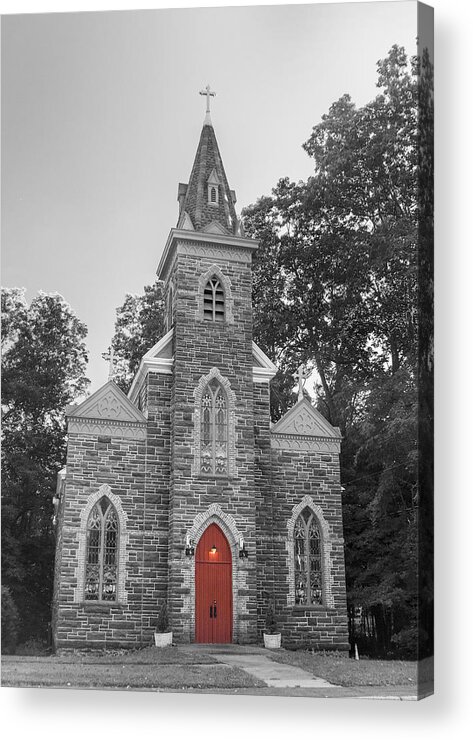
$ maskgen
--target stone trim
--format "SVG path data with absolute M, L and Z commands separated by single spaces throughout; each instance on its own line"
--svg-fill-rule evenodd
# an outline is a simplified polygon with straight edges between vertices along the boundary
M 253 383 L 262 382 L 268 382 L 277 374 L 277 367 L 267 356 L 256 343 L 252 341 L 253 376 Z
M 321 534 L 322 559 L 322 574 L 323 606 L 330 608 L 334 608 L 334 600 L 332 592 L 332 561 L 331 557 L 332 543 L 329 526 L 323 514 L 322 508 L 314 502 L 311 496 L 306 495 L 299 503 L 293 507 L 292 514 L 287 523 L 288 533 L 287 543 L 288 559 L 288 584 L 289 588 L 287 605 L 295 607 L 295 586 L 294 581 L 295 575 L 294 552 L 294 532 L 296 520 L 306 507 L 310 508 L 318 522 Z M 307 609 L 313 608 L 308 604 Z
M 307 435 L 295 435 L 271 433 L 271 447 L 274 449 L 282 449 L 300 451 L 324 452 L 340 454 L 340 441 L 331 437 L 315 437 Z
M 194 518 L 193 524 L 186 534 L 195 542 L 199 540 L 205 530 L 209 525 L 213 521 L 221 526 L 229 541 L 230 546 L 238 544 L 242 535 L 238 529 L 234 518 L 229 514 L 225 513 L 219 504 L 214 503 Z
M 176 253 L 185 254 L 195 254 L 210 257 L 214 256 L 218 259 L 230 259 L 243 262 L 251 262 L 251 254 L 259 245 L 259 241 L 244 237 L 227 234 L 208 234 L 204 232 L 191 232 L 181 229 L 171 229 L 157 269 L 157 274 L 159 278 L 165 281 Z
M 197 320 L 204 320 L 204 290 L 207 283 L 212 277 L 218 278 L 222 285 L 224 292 L 224 301 L 225 323 L 234 324 L 233 305 L 233 300 L 231 288 L 231 280 L 225 275 L 217 264 L 213 264 L 205 273 L 201 274 L 198 281 L 197 300 Z
M 81 511 L 79 529 L 76 535 L 78 542 L 78 560 L 75 572 L 77 586 L 74 595 L 74 602 L 84 602 L 85 574 L 87 523 L 92 509 L 102 496 L 107 496 L 115 508 L 118 517 L 119 525 L 117 577 L 117 602 L 107 602 L 107 606 L 114 606 L 118 603 L 127 603 L 127 594 L 125 588 L 125 579 L 128 556 L 127 549 L 128 540 L 127 523 L 127 515 L 122 506 L 121 499 L 113 492 L 108 484 L 103 484 L 100 488 L 89 496 L 86 504 Z M 103 602 L 94 602 L 100 604 Z
M 220 383 L 226 394 L 228 403 L 228 477 L 236 474 L 235 426 L 235 419 L 236 397 L 229 380 L 222 375 L 217 367 L 213 367 L 207 375 L 201 377 L 194 391 L 195 404 L 194 411 L 194 463 L 192 473 L 193 476 L 200 476 L 201 448 L 201 408 L 203 392 L 208 383 L 214 378 Z M 218 477 L 227 477 L 227 476 L 215 476 Z
M 194 542 L 196 550 L 199 541 L 208 526 L 213 523 L 217 524 L 222 530 L 229 543 L 232 555 L 232 638 L 234 642 L 245 635 L 240 635 L 241 630 L 238 620 L 239 614 L 248 614 L 250 603 L 248 596 L 239 595 L 240 591 L 246 591 L 247 581 L 247 561 L 239 558 L 239 542 L 242 535 L 237 526 L 233 516 L 223 511 L 219 504 L 214 503 L 204 511 L 195 516 L 192 526 L 186 531 L 186 536 Z M 195 629 L 195 558 L 188 558 L 183 555 L 184 567 L 184 585 L 188 587 L 188 595 L 184 595 L 182 612 L 190 614 L 190 640 L 194 641 Z
M 142 440 L 146 439 L 146 423 L 135 422 L 117 421 L 108 419 L 104 420 L 75 417 L 69 417 L 68 428 L 68 433 L 109 436 L 135 440 Z

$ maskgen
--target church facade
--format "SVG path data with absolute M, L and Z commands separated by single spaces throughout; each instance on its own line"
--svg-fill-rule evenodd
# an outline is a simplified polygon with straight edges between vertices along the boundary
M 283 644 L 303 642 L 319 649 L 348 649 L 339 453 L 341 436 L 301 394 L 298 402 L 274 425 L 269 420 L 269 384 L 277 368 L 252 340 L 251 265 L 257 242 L 245 236 L 235 210 L 236 196 L 229 187 L 210 117 L 207 112 L 188 185 L 178 185 L 179 221 L 169 235 L 157 272 L 165 287 L 167 333 L 144 355 L 127 397 L 111 380 L 82 403 L 68 408 L 68 444 L 66 468 L 59 475 L 56 503 L 57 542 L 53 607 L 53 638 L 56 649 L 134 647 L 150 644 L 161 605 L 167 602 L 175 643 L 251 643 L 260 641 L 269 602 L 273 604 Z

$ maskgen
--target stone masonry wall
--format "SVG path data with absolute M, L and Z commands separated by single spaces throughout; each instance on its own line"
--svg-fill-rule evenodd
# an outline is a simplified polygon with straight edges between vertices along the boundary
M 55 648 L 136 646 L 150 642 L 161 599 L 165 597 L 167 584 L 167 553 L 169 474 L 169 420 L 170 376 L 151 375 L 148 379 L 148 428 L 146 441 L 84 434 L 69 433 L 65 492 L 59 508 L 58 571 L 55 589 L 54 638 Z M 113 604 L 83 600 L 83 559 L 85 555 L 85 530 L 80 516 L 90 499 L 104 484 L 110 487 L 111 495 L 118 497 L 126 526 L 119 536 L 126 545 L 119 567 L 125 576 L 123 598 Z
M 331 649 L 348 650 L 348 637 L 340 478 L 338 454 L 290 450 L 272 449 L 272 469 L 273 503 L 275 595 L 277 615 L 285 643 L 307 642 L 319 649 Z M 325 520 L 326 530 L 321 525 L 325 565 L 323 569 L 324 605 L 307 607 L 295 605 L 291 591 L 291 582 L 293 578 L 293 556 L 288 527 L 296 506 L 303 506 L 304 502 L 312 501 L 319 516 L 319 525 L 322 515 Z
M 261 640 L 265 617 L 269 601 L 272 597 L 276 575 L 274 569 L 274 546 L 272 525 L 273 521 L 273 501 L 271 484 L 272 480 L 271 465 L 269 389 L 269 383 L 254 383 L 254 390 L 255 464 L 256 543 L 257 563 L 257 593 L 258 639 Z
M 184 551 L 186 535 L 194 526 L 195 521 L 206 517 L 220 524 L 229 541 L 233 559 L 233 641 L 250 642 L 256 640 L 256 561 L 254 475 L 254 436 L 253 413 L 251 284 L 250 255 L 246 261 L 216 258 L 214 252 L 206 256 L 206 245 L 199 244 L 200 254 L 178 254 L 171 275 L 174 286 L 174 386 L 171 404 L 173 461 L 171 478 L 169 563 L 170 567 L 170 605 L 173 630 L 178 641 L 194 641 L 195 632 L 194 615 L 195 601 L 194 558 L 186 558 Z M 206 375 L 215 367 L 229 383 L 235 398 L 235 427 L 230 429 L 235 449 L 235 475 L 215 477 L 201 475 L 195 460 L 195 432 L 196 402 L 194 393 L 202 376 Z M 230 281 L 233 300 L 233 323 L 205 321 L 199 314 L 198 297 L 199 277 L 216 263 Z M 238 559 L 238 536 L 243 536 L 250 554 L 248 559 Z M 214 506 L 219 507 L 225 518 L 215 514 Z

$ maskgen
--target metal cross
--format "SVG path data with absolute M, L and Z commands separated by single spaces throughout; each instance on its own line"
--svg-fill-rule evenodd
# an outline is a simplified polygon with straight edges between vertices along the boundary
M 216 93 L 211 91 L 209 83 L 205 89 L 200 91 L 199 94 L 201 95 L 205 95 L 207 98 L 207 104 L 206 113 L 210 113 L 210 97 L 215 97 Z
M 302 400 L 304 396 L 303 391 L 306 379 L 310 376 L 311 372 L 309 369 L 304 375 L 303 368 L 304 366 L 301 364 L 298 369 L 298 382 L 299 388 L 298 397 L 298 401 Z
M 114 353 L 113 346 L 110 347 L 109 362 L 109 371 L 108 380 L 112 380 L 114 375 Z

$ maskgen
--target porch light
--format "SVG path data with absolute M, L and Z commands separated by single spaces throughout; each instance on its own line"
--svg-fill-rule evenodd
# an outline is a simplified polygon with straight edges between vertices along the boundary
M 190 538 L 188 534 L 186 537 L 185 555 L 188 557 L 192 557 L 194 554 L 195 550 L 193 541 Z
M 248 552 L 243 538 L 240 538 L 239 545 L 239 557 L 242 558 L 248 558 Z
M 210 548 L 209 553 L 213 555 L 217 553 L 217 549 L 215 544 Z

